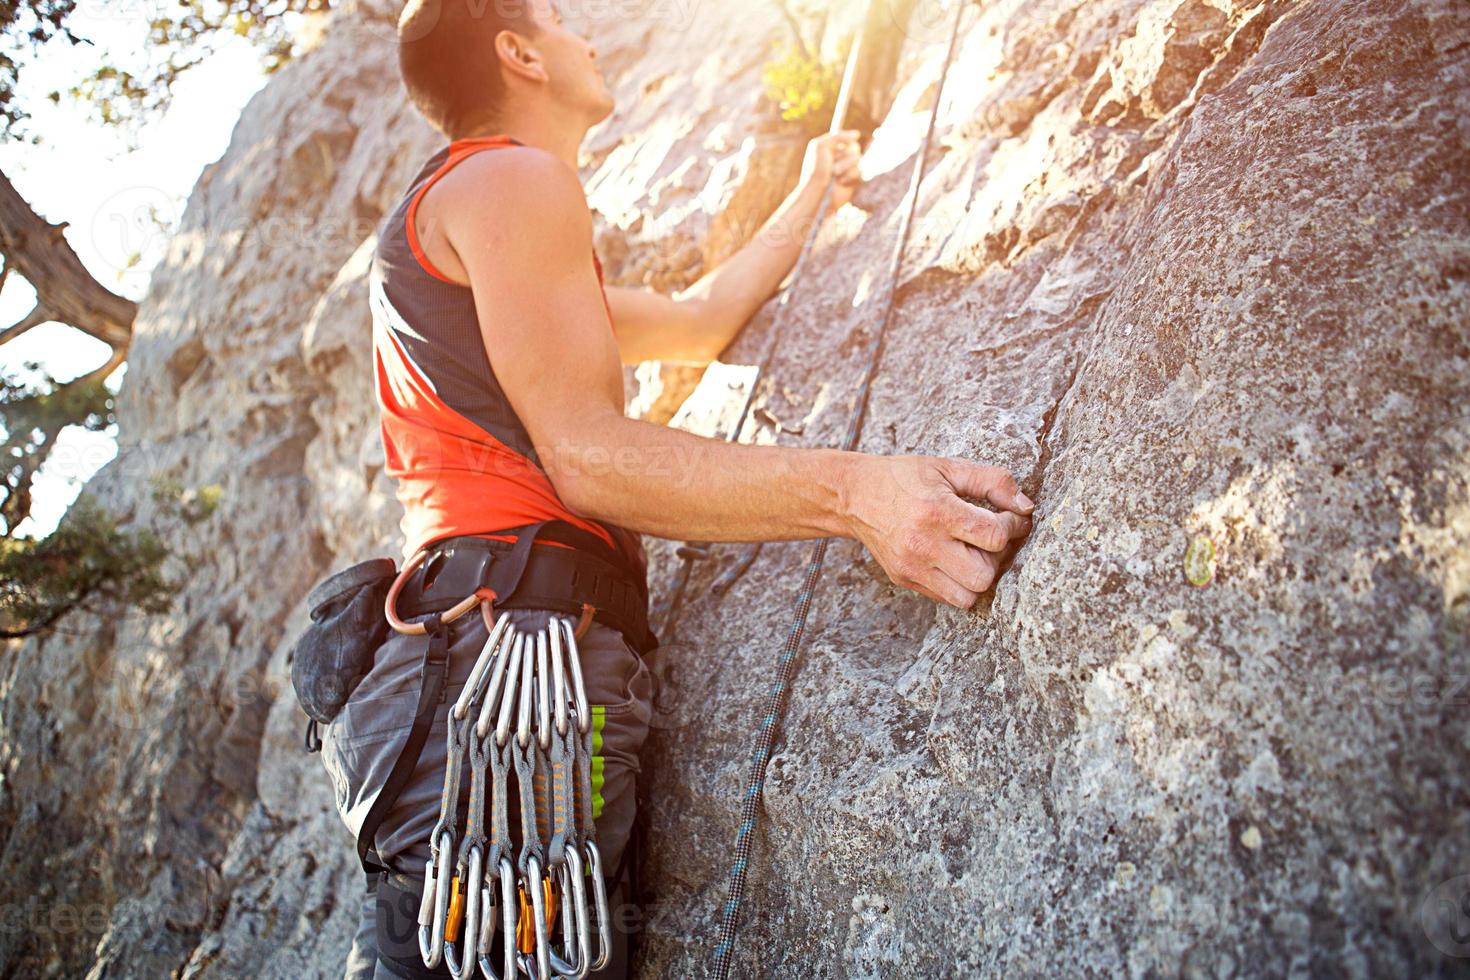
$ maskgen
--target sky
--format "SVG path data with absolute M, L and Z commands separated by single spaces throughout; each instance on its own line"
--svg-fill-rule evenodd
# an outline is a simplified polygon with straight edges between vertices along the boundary
M 171 0 L 130 0 L 126 2 L 81 3 L 69 24 L 75 33 L 94 42 L 94 47 L 55 42 L 43 48 L 41 58 L 24 58 L 18 100 L 32 116 L 26 126 L 43 138 L 40 146 L 0 142 L 0 168 L 34 209 L 51 222 L 70 222 L 64 234 L 86 267 L 103 285 L 133 300 L 141 299 L 166 242 L 149 213 L 172 229 L 201 170 L 222 155 L 244 104 L 266 83 L 258 52 L 244 40 L 231 37 L 209 60 L 190 70 L 176 87 L 177 97 L 168 110 L 131 134 L 97 123 L 86 106 L 65 96 L 57 106 L 43 98 L 50 90 L 66 91 L 106 60 L 129 67 L 144 64 L 148 11 Z M 19 532 L 38 537 L 51 531 L 92 474 L 116 454 L 115 437 L 74 428 L 64 430 L 34 486 L 32 515 Z M 46 323 L 0 348 L 0 374 L 22 375 L 27 362 L 38 362 L 53 376 L 64 381 L 102 365 L 108 353 L 105 345 L 69 327 Z M 16 275 L 0 291 L 0 327 L 19 321 L 33 306 L 35 292 Z M 125 367 L 110 382 L 114 388 L 125 381 Z

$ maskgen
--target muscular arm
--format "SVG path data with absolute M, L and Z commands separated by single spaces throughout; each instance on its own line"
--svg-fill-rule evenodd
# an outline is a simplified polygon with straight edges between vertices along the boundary
M 961 491 L 1013 509 L 1030 511 L 1007 474 L 963 461 L 871 456 L 827 450 L 733 445 L 624 417 L 619 353 L 597 287 L 591 251 L 591 219 L 576 174 L 555 157 L 532 148 L 509 148 L 469 159 L 442 183 L 453 198 L 443 210 L 446 235 L 468 273 L 490 362 L 512 406 L 531 436 L 551 482 L 566 505 L 579 513 L 659 536 L 712 540 L 775 540 L 832 536 L 854 537 L 866 543 L 895 580 L 933 597 L 967 607 L 994 578 L 996 555 L 1023 532 L 1024 517 L 974 506 L 959 499 Z
M 813 222 L 830 172 L 836 177 L 831 212 L 851 197 L 858 180 L 855 130 L 816 138 L 809 147 L 801 181 L 749 242 L 687 287 L 669 297 L 649 289 L 613 287 L 607 288 L 622 362 L 632 365 L 650 359 L 707 363 L 717 358 L 765 301 L 770 298 L 795 263 L 808 230 Z M 837 145 L 845 139 L 854 147 L 843 153 Z
M 531 436 L 550 479 L 565 504 L 579 513 L 659 536 L 730 540 L 798 538 L 846 534 L 842 488 L 854 460 L 851 454 L 731 445 L 625 417 L 618 349 L 599 295 L 591 254 L 592 222 L 576 175 L 560 161 L 537 150 L 515 148 L 477 156 L 459 167 L 465 178 L 476 176 L 470 168 L 486 171 L 481 193 L 463 207 L 445 207 L 446 233 L 468 272 L 490 362 L 512 405 Z

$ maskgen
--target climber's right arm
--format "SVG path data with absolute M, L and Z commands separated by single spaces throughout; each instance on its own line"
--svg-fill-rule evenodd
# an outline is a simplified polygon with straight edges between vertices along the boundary
M 592 222 L 576 174 L 559 159 L 534 148 L 510 148 L 465 161 L 487 171 L 460 200 L 446 202 L 444 230 L 469 275 L 490 363 L 512 406 L 532 437 L 542 464 L 564 503 L 578 513 L 662 537 L 721 541 L 849 537 L 861 540 L 895 581 L 933 598 L 967 608 L 993 581 L 1001 554 L 1029 528 L 1029 504 L 1005 472 L 961 460 L 918 457 L 879 457 L 831 450 L 733 445 L 624 417 L 621 364 L 592 267 Z M 1002 510 L 992 511 L 961 500 L 961 495 L 986 500 Z

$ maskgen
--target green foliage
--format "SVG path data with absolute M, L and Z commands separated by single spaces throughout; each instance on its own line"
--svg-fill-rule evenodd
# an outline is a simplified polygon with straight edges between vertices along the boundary
M 0 637 L 16 637 L 45 632 L 71 611 L 116 612 L 128 608 L 156 614 L 168 611 L 178 586 L 164 575 L 164 563 L 175 555 L 152 530 L 120 528 L 114 518 L 85 494 L 70 508 L 64 521 L 52 534 L 41 540 L 12 538 L 0 541 Z M 176 520 L 191 528 L 208 519 L 218 507 L 223 493 L 217 485 L 186 492 L 170 481 L 155 486 L 153 497 L 162 520 Z
M 33 380 L 21 380 L 9 376 L 0 378 L 0 426 L 3 430 L 0 453 L 0 536 L 9 537 L 30 512 L 30 481 L 54 446 L 56 436 L 65 426 L 74 425 L 90 431 L 103 431 L 113 424 L 114 396 L 100 377 L 61 384 L 43 372 L 37 364 L 31 363 L 25 366 Z
M 33 50 L 60 37 L 72 44 L 82 43 L 80 39 L 65 28 L 64 22 L 75 10 L 78 0 L 0 0 L 0 32 L 9 42 L 10 51 L 0 52 L 0 126 L 8 135 L 27 114 L 15 103 L 14 95 L 19 66 L 15 56 L 28 44 Z
M 841 84 L 841 69 L 808 54 L 802 45 L 789 43 L 779 47 L 779 53 L 763 67 L 762 76 L 767 96 L 780 110 L 782 120 L 799 124 L 803 131 L 814 134 L 824 131 L 830 123 Z M 845 52 L 837 65 L 845 63 Z
M 191 527 L 202 523 L 214 514 L 222 501 L 223 491 L 219 485 L 212 485 L 196 489 L 187 489 L 178 481 L 169 477 L 155 481 L 151 497 L 155 504 L 167 515 L 175 517 Z
M 128 15 L 141 17 L 151 13 L 143 49 L 150 55 L 145 65 L 134 69 L 106 63 L 66 92 L 91 104 L 99 121 L 109 124 L 133 123 L 168 106 L 175 84 L 186 71 L 204 61 L 224 39 L 246 37 L 261 50 L 266 72 L 276 71 L 296 53 L 295 33 L 304 15 L 327 13 L 335 0 L 176 0 L 172 2 L 129 6 Z M 92 43 L 72 32 L 68 25 L 78 6 L 78 0 L 0 0 L 0 33 L 9 43 L 9 51 L 0 53 L 0 129 L 9 137 L 19 136 L 27 114 L 14 98 L 20 73 L 20 56 L 28 47 L 32 53 L 60 39 L 72 44 Z M 52 91 L 47 98 L 58 102 L 64 93 Z

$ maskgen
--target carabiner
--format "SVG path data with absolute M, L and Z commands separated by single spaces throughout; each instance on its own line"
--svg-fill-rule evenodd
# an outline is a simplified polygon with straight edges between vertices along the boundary
M 518 631 L 511 627 L 501 637 L 479 717 L 475 727 L 475 734 L 482 743 L 489 735 L 496 712 L 500 706 L 503 688 L 507 681 Z M 509 683 L 513 689 L 515 681 L 511 676 Z
M 421 904 L 420 923 L 418 931 L 418 941 L 422 960 L 427 968 L 431 970 L 437 967 L 442 957 L 444 946 L 444 934 L 450 889 L 443 878 L 448 867 L 441 866 L 441 862 L 446 861 L 452 848 L 452 833 L 447 830 L 441 834 L 439 846 L 435 851 L 426 871 L 424 898 Z M 431 924 L 423 924 L 422 913 L 431 893 L 433 900 Z
M 392 582 L 384 603 L 384 615 L 391 628 L 402 635 L 424 635 L 428 632 L 426 623 L 408 623 L 400 619 L 396 612 L 397 598 L 407 580 L 424 561 L 428 554 L 428 550 L 421 550 L 408 561 Z M 446 624 L 452 622 L 480 604 L 479 596 L 472 593 L 440 616 L 439 623 Z
M 607 965 L 612 953 L 612 940 L 609 907 L 606 885 L 602 870 L 602 859 L 596 843 L 590 840 L 584 842 L 590 867 L 598 922 L 599 944 L 599 954 L 597 959 L 591 963 L 590 970 L 594 972 L 601 970 Z
M 502 747 L 508 742 L 519 686 L 522 662 L 521 654 L 526 637 L 517 631 L 508 662 L 508 672 L 505 689 L 501 699 L 501 707 L 496 728 L 496 745 Z
M 517 719 L 517 742 L 520 747 L 524 748 L 530 745 L 535 681 L 533 659 L 533 639 L 527 635 L 521 649 L 521 679 L 519 709 Z
M 570 620 L 560 619 L 567 645 L 567 654 L 571 670 L 573 690 L 579 733 L 586 735 L 590 727 L 591 720 L 580 662 L 580 655 L 574 630 Z
M 436 857 L 432 857 L 425 863 L 425 882 L 421 897 L 421 903 L 417 919 L 419 944 L 422 959 L 427 964 L 431 954 L 431 934 L 433 921 L 436 886 Z
M 528 858 L 528 873 L 526 879 L 532 903 L 536 963 L 540 980 L 549 980 L 552 976 L 550 962 L 550 949 L 546 908 L 545 881 L 543 877 L 540 860 L 534 854 Z
M 490 960 L 490 953 L 493 945 L 494 923 L 493 917 L 486 919 L 482 929 L 479 947 L 479 967 L 486 980 L 514 980 L 517 970 L 516 934 L 518 925 L 514 867 L 508 857 L 501 857 L 495 876 L 500 886 L 501 927 L 504 938 L 503 975 L 497 975 Z
M 558 735 L 565 736 L 568 728 L 568 713 L 570 694 L 567 684 L 567 672 L 564 660 L 563 639 L 563 630 L 561 622 L 555 620 L 548 625 L 553 672 L 553 682 L 556 730 Z
M 538 743 L 543 752 L 549 749 L 551 736 L 550 723 L 549 655 L 548 646 L 549 632 L 557 627 L 553 619 L 546 628 L 536 633 L 536 723 Z
M 558 869 L 558 879 L 563 897 L 562 920 L 564 945 L 569 951 L 575 947 L 575 959 L 569 962 L 552 953 L 552 967 L 556 974 L 566 980 L 583 980 L 591 970 L 590 945 L 590 925 L 586 901 L 583 863 L 580 855 L 575 848 L 567 848 L 565 865 Z
M 481 904 L 484 874 L 482 847 L 477 843 L 471 846 L 469 853 L 468 868 L 465 887 L 467 895 L 463 938 L 468 947 L 465 957 L 461 960 L 457 941 L 446 940 L 444 944 L 444 960 L 453 980 L 461 980 L 473 971 L 477 956 L 480 927 Z
M 509 613 L 503 612 L 492 630 L 475 662 L 459 697 L 454 705 L 452 718 L 457 721 L 464 719 L 471 705 L 480 694 L 480 682 L 493 659 L 498 657 L 498 648 L 502 636 L 511 623 Z

